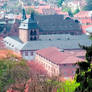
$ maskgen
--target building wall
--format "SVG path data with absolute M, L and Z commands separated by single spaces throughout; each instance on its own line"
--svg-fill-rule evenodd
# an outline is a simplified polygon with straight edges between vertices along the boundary
M 72 77 L 73 78 L 75 74 L 77 66 L 73 64 L 64 64 L 60 65 L 60 68 L 61 76 L 66 77 Z
M 59 75 L 59 65 L 53 63 L 45 58 L 40 56 L 41 55 L 36 54 L 35 59 L 35 61 L 43 65 L 45 69 L 46 69 L 49 76 L 54 76 L 52 75 L 57 76 Z
M 23 43 L 24 41 L 24 43 L 28 41 L 28 31 L 23 29 L 19 29 L 19 38 L 20 38 Z
M 29 61 L 34 60 L 35 56 L 35 51 L 21 51 L 21 54 L 23 58 L 24 59 Z
M 63 64 L 59 65 L 55 64 L 43 57 L 37 54 L 36 53 L 35 60 L 36 61 L 44 66 L 48 73 L 48 75 L 53 76 L 53 75 L 56 76 L 60 75 L 60 76 L 68 78 L 66 77 L 72 77 L 73 78 L 75 74 L 77 66 L 76 66 L 73 64 Z

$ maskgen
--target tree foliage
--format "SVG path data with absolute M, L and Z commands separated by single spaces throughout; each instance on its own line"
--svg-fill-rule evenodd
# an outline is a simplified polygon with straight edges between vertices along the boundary
M 91 86 L 92 82 L 92 63 L 91 65 L 92 59 L 92 45 L 90 46 L 81 46 L 80 44 L 80 47 L 84 49 L 85 51 L 86 49 L 86 56 L 85 54 L 86 61 L 79 62 L 77 63 L 78 67 L 77 71 L 76 69 L 76 74 L 75 78 L 78 83 L 80 83 L 80 86 L 76 88 L 75 92 L 92 92 L 92 84 Z
M 37 75 L 36 76 L 32 78 L 31 83 L 30 82 L 28 92 L 53 92 L 58 88 L 60 87 L 61 82 L 60 82 L 56 79 L 59 79 L 55 77 L 49 78 L 45 76 L 41 76 Z
M 57 92 L 74 92 L 75 90 L 80 84 L 78 83 L 74 80 L 70 81 L 71 80 L 66 80 L 65 82 L 61 83 L 61 87 L 57 88 Z
M 86 10 L 90 10 L 88 11 L 92 10 L 92 0 L 86 0 L 86 4 L 83 9 Z
M 21 84 L 25 84 L 28 80 L 30 77 L 29 69 L 26 64 L 24 60 L 23 62 L 23 60 L 18 62 L 19 61 L 15 62 L 17 61 L 13 61 L 9 59 L 4 59 L 0 60 L 0 92 L 6 92 L 6 90 L 8 90 L 10 88 L 14 89 L 13 88 L 15 89 L 17 87 L 14 85 L 18 84 L 16 85 Z
M 73 17 L 73 12 L 72 14 L 71 8 L 68 12 L 69 16 L 72 17 Z
M 33 12 L 36 14 L 40 14 L 32 8 L 28 8 L 27 7 L 26 12 L 29 16 L 30 15 L 32 11 Z
M 65 1 L 63 0 L 58 0 L 57 4 L 59 8 L 60 7 L 61 7 L 63 2 Z
M 74 11 L 73 15 L 74 13 L 74 15 L 80 12 L 79 8 L 78 8 Z

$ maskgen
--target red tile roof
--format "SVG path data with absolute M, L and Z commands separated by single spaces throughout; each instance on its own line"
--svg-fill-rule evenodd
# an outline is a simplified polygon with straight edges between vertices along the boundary
M 81 50 L 75 50 L 69 51 L 65 50 L 64 52 L 60 52 L 58 48 L 52 47 L 48 47 L 50 48 L 46 48 L 41 50 L 36 51 L 37 54 L 50 61 L 56 64 L 64 64 L 75 63 L 79 61 L 83 61 L 84 59 L 85 58 L 81 58 L 85 56 L 85 51 Z
M 89 27 L 92 27 L 92 25 L 82 25 L 82 30 L 84 34 L 86 33 L 86 29 Z
M 90 11 L 81 11 L 74 16 L 75 17 L 80 17 L 78 18 L 85 17 L 89 17 Z

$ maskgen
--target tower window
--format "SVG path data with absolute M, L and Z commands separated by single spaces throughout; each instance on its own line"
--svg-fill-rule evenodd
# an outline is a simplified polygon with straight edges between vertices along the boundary
M 35 35 L 34 40 L 36 40 L 37 39 Z
M 30 35 L 33 35 L 34 33 L 31 29 Z
M 35 36 L 37 34 L 35 29 L 34 34 Z
M 30 40 L 33 40 L 33 37 L 30 37 Z

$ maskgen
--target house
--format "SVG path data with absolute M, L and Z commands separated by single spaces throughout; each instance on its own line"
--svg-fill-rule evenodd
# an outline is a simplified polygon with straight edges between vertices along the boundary
M 11 35 L 18 35 L 18 27 L 20 23 L 19 20 L 15 19 L 7 18 L 4 18 L 0 19 L 0 37 L 2 35 L 4 37 Z
M 35 60 L 37 62 L 43 65 L 44 67 L 47 71 L 48 75 L 53 76 L 58 76 L 60 75 L 64 77 L 73 77 L 75 73 L 77 66 L 74 64 L 77 63 L 79 61 L 83 61 L 85 58 L 85 51 L 80 50 L 76 50 L 68 51 L 67 50 L 63 51 L 62 50 L 55 47 L 48 47 L 50 48 L 46 48 L 39 50 L 36 51 Z

